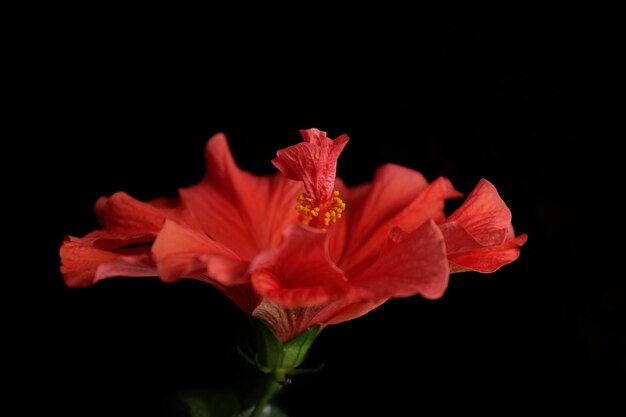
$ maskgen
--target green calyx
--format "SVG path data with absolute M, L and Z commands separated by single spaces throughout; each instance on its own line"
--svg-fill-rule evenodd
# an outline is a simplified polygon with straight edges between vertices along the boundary
M 240 347 L 239 350 L 240 354 L 249 362 L 254 365 L 262 372 L 266 374 L 272 374 L 277 382 L 282 383 L 286 382 L 288 376 L 314 372 L 320 369 L 321 367 L 314 369 L 300 369 L 298 368 L 306 358 L 313 343 L 320 331 L 320 325 L 314 326 L 296 336 L 283 344 L 278 337 L 267 323 L 261 319 L 254 317 L 252 319 L 253 334 L 252 347 L 254 354 L 245 353 Z

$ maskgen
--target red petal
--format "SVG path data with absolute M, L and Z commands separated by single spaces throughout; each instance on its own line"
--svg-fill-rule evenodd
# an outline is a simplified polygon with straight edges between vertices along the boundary
M 156 269 L 151 259 L 149 247 L 138 247 L 130 249 L 122 249 L 125 245 L 150 240 L 150 236 L 137 236 L 130 238 L 122 236 L 115 236 L 98 231 L 90 234 L 83 238 L 66 237 L 60 249 L 60 254 L 62 263 L 61 270 L 66 284 L 71 287 L 83 287 L 88 286 L 102 279 L 118 276 L 156 276 Z
M 203 234 L 181 226 L 171 220 L 166 221 L 153 246 L 152 251 L 159 274 L 164 281 L 172 282 L 182 278 L 196 277 L 198 275 L 205 275 L 227 286 L 242 284 L 249 280 L 247 273 L 248 263 L 239 259 L 237 255 L 223 245 L 210 239 Z
M 262 296 L 270 299 L 284 306 L 292 308 L 319 305 L 340 298 L 347 293 L 348 287 L 342 272 L 330 261 L 326 244 L 326 233 L 316 229 L 304 227 L 298 224 L 290 224 L 284 232 L 284 242 L 278 249 L 264 254 L 257 258 L 251 267 L 253 271 L 252 280 L 254 287 Z
M 325 132 L 314 129 L 300 131 L 305 141 L 278 151 L 277 156 L 272 162 L 284 176 L 290 179 L 303 182 L 305 190 L 316 202 L 325 202 L 331 195 L 334 189 L 337 161 L 339 156 L 349 139 L 347 135 L 342 135 L 334 140 L 327 137 Z
M 207 171 L 204 179 L 200 184 L 180 190 L 181 199 L 197 220 L 198 224 L 209 237 L 223 244 L 235 252 L 243 259 L 251 260 L 260 251 L 276 245 L 280 238 L 280 232 L 285 224 L 296 219 L 295 200 L 301 186 L 278 175 L 270 177 L 256 177 L 239 169 L 234 162 L 224 135 L 219 133 L 209 141 L 206 149 Z
M 427 298 L 434 299 L 442 296 L 447 286 L 449 274 L 449 268 L 445 245 L 442 233 L 434 222 L 430 220 L 413 232 L 394 242 L 389 243 L 386 250 L 375 263 L 357 276 L 350 278 L 350 284 L 362 290 L 369 291 L 371 300 L 380 300 L 395 297 L 405 297 L 420 294 Z

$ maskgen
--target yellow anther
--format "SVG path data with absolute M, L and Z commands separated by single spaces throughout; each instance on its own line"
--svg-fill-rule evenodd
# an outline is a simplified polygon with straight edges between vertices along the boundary
M 305 192 L 298 194 L 297 197 L 296 211 L 300 214 L 299 219 L 302 225 L 316 227 L 325 230 L 327 229 L 331 221 L 334 223 L 341 218 L 346 205 L 339 196 L 339 190 L 334 190 L 328 200 L 324 201 L 317 201 Z M 317 220 L 318 216 L 321 219 Z

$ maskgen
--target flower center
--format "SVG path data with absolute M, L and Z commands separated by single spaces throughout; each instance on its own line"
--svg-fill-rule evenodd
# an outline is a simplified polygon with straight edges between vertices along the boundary
M 297 202 L 296 209 L 299 214 L 299 219 L 303 225 L 320 228 L 326 230 L 331 222 L 334 223 L 342 217 L 342 213 L 345 211 L 346 205 L 339 195 L 339 191 L 334 190 L 331 197 L 326 202 L 319 202 L 314 200 L 310 195 L 305 192 L 300 193 L 297 197 Z

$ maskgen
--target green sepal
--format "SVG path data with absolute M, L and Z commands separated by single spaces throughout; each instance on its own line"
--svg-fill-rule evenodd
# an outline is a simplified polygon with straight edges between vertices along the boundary
M 285 343 L 283 347 L 283 367 L 292 370 L 301 365 L 308 355 L 311 347 L 320 330 L 320 326 L 318 325 L 310 328 Z
M 257 363 L 266 368 L 274 370 L 282 367 L 283 359 L 283 346 L 278 337 L 267 323 L 259 318 L 253 317 L 252 319 L 253 335 L 253 343 L 256 354 L 256 358 Z
M 297 369 L 305 360 L 315 339 L 320 332 L 321 326 L 314 326 L 305 331 L 283 344 L 273 330 L 270 325 L 261 319 L 253 317 L 252 322 L 253 332 L 252 351 L 257 352 L 253 354 L 247 353 L 240 347 L 238 349 L 241 355 L 250 363 L 255 366 L 262 372 L 266 374 L 272 374 L 277 382 L 284 383 L 287 381 L 287 376 L 314 372 L 318 369 Z
M 221 390 L 195 390 L 184 393 L 180 395 L 180 400 L 188 407 L 188 411 L 185 415 L 191 417 L 231 417 L 240 412 L 241 408 L 237 396 L 233 391 Z

